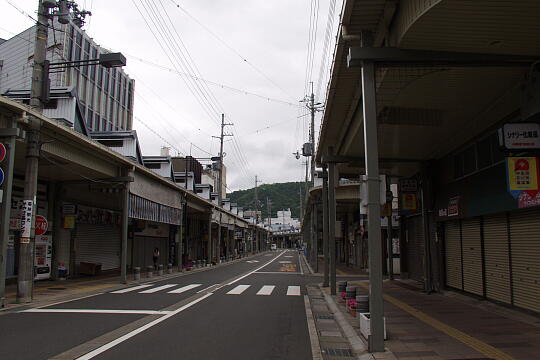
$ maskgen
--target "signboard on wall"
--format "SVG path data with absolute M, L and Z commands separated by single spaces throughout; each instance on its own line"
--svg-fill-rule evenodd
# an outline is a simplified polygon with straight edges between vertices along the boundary
M 536 157 L 507 157 L 508 190 L 511 191 L 538 190 L 538 163 Z
M 417 198 L 415 193 L 403 193 L 402 195 L 402 199 L 401 203 L 402 207 L 402 210 L 410 211 L 414 211 L 417 210 Z
M 447 210 L 447 216 L 449 217 L 454 216 L 458 216 L 459 214 L 459 196 L 456 196 L 449 199 Z
M 21 228 L 20 226 L 21 233 L 20 238 L 21 236 L 21 243 L 30 243 L 31 229 L 32 217 L 34 201 L 30 200 L 21 200 L 21 217 L 20 222 Z
M 521 150 L 540 149 L 540 124 L 536 123 L 510 123 L 504 125 L 499 131 L 499 144 L 504 148 L 508 150 Z

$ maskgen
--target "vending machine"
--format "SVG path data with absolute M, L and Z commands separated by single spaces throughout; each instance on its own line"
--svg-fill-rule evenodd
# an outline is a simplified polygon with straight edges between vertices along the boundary
M 52 240 L 51 236 L 47 235 L 35 235 L 35 258 L 34 262 L 35 270 L 35 280 L 49 279 L 51 275 L 52 251 Z

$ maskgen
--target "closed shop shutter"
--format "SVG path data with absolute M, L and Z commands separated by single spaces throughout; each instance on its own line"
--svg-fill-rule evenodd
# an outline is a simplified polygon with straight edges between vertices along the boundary
M 84 262 L 95 263 L 100 263 L 102 270 L 120 269 L 121 233 L 121 229 L 119 225 L 105 224 L 85 224 L 79 223 L 77 227 L 75 239 L 76 257 L 76 263 Z
M 531 211 L 510 213 L 510 232 L 513 287 L 514 305 L 523 308 L 535 311 L 540 312 L 540 210 L 535 210 Z
M 407 263 L 410 278 L 420 281 L 424 281 L 424 243 L 422 223 L 422 216 L 415 216 L 407 219 Z
M 485 216 L 483 226 L 484 239 L 485 261 L 485 272 L 486 298 L 495 300 L 510 304 L 511 303 L 510 276 L 508 242 L 507 219 L 505 214 L 493 216 Z
M 463 289 L 462 278 L 462 269 L 460 227 L 459 221 L 455 221 L 449 221 L 445 223 L 445 259 L 446 281 L 446 285 L 458 289 Z
M 463 269 L 463 290 L 478 295 L 483 296 L 482 256 L 480 220 L 479 218 L 475 218 L 471 219 L 466 219 L 461 221 Z

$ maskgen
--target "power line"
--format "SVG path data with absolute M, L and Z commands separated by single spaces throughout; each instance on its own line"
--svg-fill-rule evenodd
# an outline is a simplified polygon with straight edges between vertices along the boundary
M 123 52 L 123 54 L 130 58 L 132 58 L 141 62 L 167 71 L 172 72 L 182 77 L 190 77 L 197 81 L 201 81 L 213 86 L 233 91 L 242 94 L 254 96 L 268 101 L 275 102 L 295 107 L 299 106 L 298 104 L 280 99 L 275 98 L 253 92 L 243 89 L 237 88 L 202 78 L 178 71 L 169 67 L 152 62 L 133 55 L 127 54 Z
M 256 66 L 219 36 L 209 28 L 191 14 L 188 11 L 173 0 L 169 0 L 179 9 L 183 12 L 212 36 L 233 53 L 242 60 L 242 62 L 247 64 L 251 67 L 273 85 L 289 97 L 289 98 L 294 99 L 294 97 L 292 96 L 274 81 L 260 69 Z

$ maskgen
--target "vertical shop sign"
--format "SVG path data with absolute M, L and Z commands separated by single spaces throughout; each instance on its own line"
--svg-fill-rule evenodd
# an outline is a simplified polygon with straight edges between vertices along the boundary
M 449 199 L 447 211 L 447 216 L 449 217 L 454 216 L 458 216 L 459 214 L 459 197 L 457 196 Z
M 417 210 L 417 201 L 416 194 L 414 193 L 403 193 L 402 196 L 402 209 L 405 210 L 409 211 L 413 211 Z
M 21 200 L 21 233 L 20 238 L 21 236 L 20 243 L 30 243 L 31 229 L 32 218 L 33 208 L 34 204 L 32 200 Z

